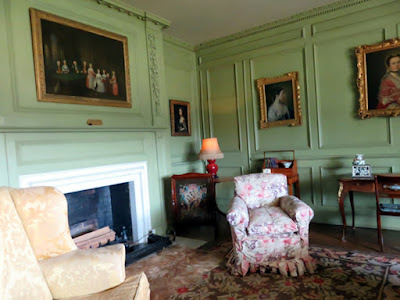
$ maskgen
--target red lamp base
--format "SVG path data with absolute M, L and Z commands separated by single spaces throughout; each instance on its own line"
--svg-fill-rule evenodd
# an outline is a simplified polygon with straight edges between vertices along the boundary
M 213 178 L 217 178 L 218 176 L 217 177 L 218 165 L 214 162 L 217 160 L 213 159 L 209 159 L 211 160 L 207 160 L 208 164 L 206 168 L 208 173 L 212 174 Z

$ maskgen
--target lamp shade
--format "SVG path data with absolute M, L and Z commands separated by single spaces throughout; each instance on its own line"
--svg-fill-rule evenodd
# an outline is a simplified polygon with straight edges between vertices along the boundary
M 224 155 L 221 151 L 218 144 L 217 138 L 209 138 L 207 139 L 203 139 L 202 143 L 202 147 L 199 154 L 199 159 L 204 160 L 220 159 L 224 157 Z

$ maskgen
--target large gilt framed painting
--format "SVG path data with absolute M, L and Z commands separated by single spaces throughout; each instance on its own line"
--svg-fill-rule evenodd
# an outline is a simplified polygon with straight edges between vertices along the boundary
M 357 84 L 360 95 L 359 100 L 359 107 L 358 114 L 362 119 L 380 116 L 396 116 L 400 115 L 400 39 L 392 39 L 376 44 L 358 46 L 355 51 L 357 62 L 358 71 Z
M 301 125 L 301 109 L 298 76 L 298 72 L 289 72 L 289 73 L 275 77 L 269 78 L 261 78 L 256 80 L 260 104 L 260 128 L 266 128 L 280 126 L 296 126 Z
M 90 105 L 122 107 L 131 107 L 131 97 L 127 39 L 126 37 L 67 19 L 45 12 L 31 8 L 30 11 L 37 94 L 38 101 Z

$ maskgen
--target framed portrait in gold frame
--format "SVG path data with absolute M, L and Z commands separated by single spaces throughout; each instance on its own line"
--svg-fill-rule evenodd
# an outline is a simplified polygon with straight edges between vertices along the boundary
M 30 12 L 37 96 L 38 101 L 47 102 L 105 106 L 122 107 L 131 108 L 131 96 L 127 38 L 123 36 L 97 28 L 70 20 L 42 11 L 30 8 Z
M 400 39 L 391 39 L 380 43 L 369 45 L 363 45 L 359 46 L 354 50 L 357 58 L 357 66 L 358 70 L 357 85 L 360 94 L 359 101 L 359 107 L 358 114 L 362 119 L 380 116 L 396 116 L 400 115 Z
M 170 106 L 171 128 L 171 136 L 191 136 L 191 127 L 190 106 L 190 102 L 175 100 L 170 100 Z
M 298 76 L 298 72 L 290 72 L 280 76 L 269 78 L 261 78 L 256 80 L 260 104 L 260 128 L 266 128 L 280 126 L 296 126 L 301 125 L 301 109 Z

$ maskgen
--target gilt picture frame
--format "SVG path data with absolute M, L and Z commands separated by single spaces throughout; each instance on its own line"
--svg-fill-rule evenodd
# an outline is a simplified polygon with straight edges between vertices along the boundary
M 38 102 L 47 102 L 90 105 L 132 108 L 130 81 L 127 37 L 68 19 L 36 9 L 30 8 L 30 12 L 37 97 Z
M 191 125 L 190 106 L 190 102 L 175 100 L 170 100 L 170 106 L 171 128 L 171 136 L 191 136 Z
M 300 89 L 298 78 L 298 72 L 288 72 L 290 73 L 270 78 L 260 78 L 256 80 L 260 106 L 260 129 L 281 126 L 297 126 L 301 125 L 301 116 Z
M 394 117 L 400 115 L 400 39 L 397 38 L 370 45 L 360 45 L 355 50 L 357 61 L 358 74 L 357 79 L 357 85 L 359 93 L 359 106 L 358 115 L 363 119 L 382 116 L 385 117 L 389 116 Z

